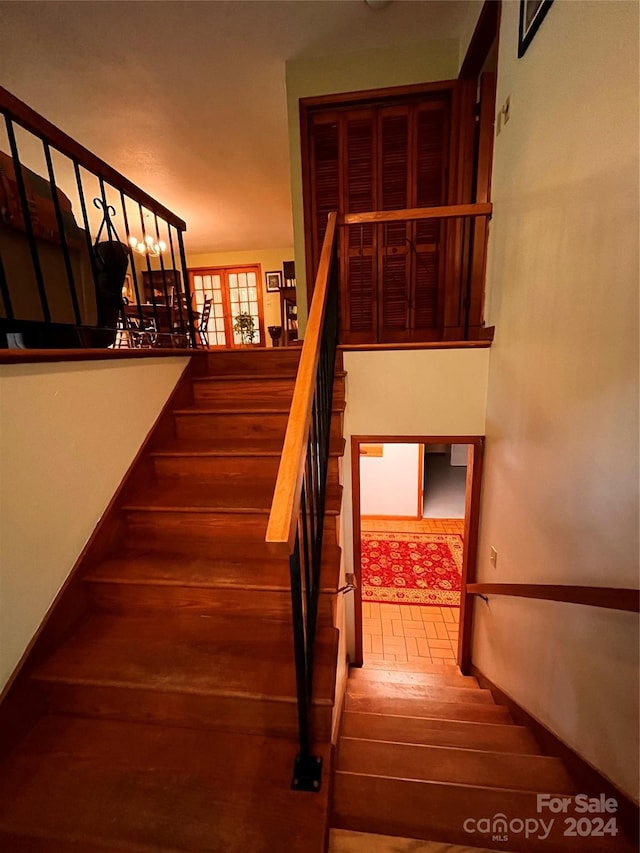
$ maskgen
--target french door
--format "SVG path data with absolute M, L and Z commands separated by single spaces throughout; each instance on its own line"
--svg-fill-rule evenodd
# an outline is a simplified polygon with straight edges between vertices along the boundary
M 204 330 L 210 347 L 223 347 L 232 348 L 243 346 L 265 347 L 261 265 L 249 265 L 240 267 L 227 267 L 201 268 L 191 271 L 191 284 L 195 299 L 196 309 L 202 317 L 206 300 L 210 300 L 210 314 Z M 237 318 L 240 314 L 249 316 L 253 322 L 252 334 L 234 330 Z

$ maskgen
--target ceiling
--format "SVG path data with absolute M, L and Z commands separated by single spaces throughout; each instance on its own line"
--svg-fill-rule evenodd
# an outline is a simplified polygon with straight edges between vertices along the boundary
M 469 0 L 397 0 L 379 11 L 370 9 L 363 0 L 237 0 L 233 2 L 129 2 L 125 0 L 56 2 L 0 2 L 0 83 L 187 221 L 186 245 L 189 253 L 292 246 L 292 228 L 284 61 L 433 39 L 458 38 L 475 13 Z

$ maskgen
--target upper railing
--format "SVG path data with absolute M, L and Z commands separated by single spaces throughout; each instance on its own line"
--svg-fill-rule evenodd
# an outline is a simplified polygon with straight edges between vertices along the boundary
M 327 226 L 298 371 L 266 536 L 271 552 L 289 557 L 297 691 L 300 750 L 295 763 L 292 787 L 299 790 L 319 791 L 322 761 L 311 753 L 312 734 L 311 729 L 314 657 L 320 574 L 327 494 L 327 474 L 330 446 L 334 368 L 337 342 L 338 308 L 338 268 L 336 250 L 336 213 L 331 213 Z
M 140 188 L 0 86 L 0 111 L 5 123 L 0 128 L 0 335 L 11 345 L 31 347 L 196 346 L 195 308 L 189 288 L 183 237 L 186 223 Z

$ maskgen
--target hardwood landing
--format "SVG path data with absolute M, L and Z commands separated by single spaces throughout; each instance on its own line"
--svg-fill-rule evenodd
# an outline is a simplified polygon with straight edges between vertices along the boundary
M 332 726 L 338 647 L 335 613 L 340 561 L 336 527 L 341 498 L 339 458 L 342 452 L 343 375 L 336 379 L 312 704 L 313 735 L 325 768 L 319 794 L 292 792 L 290 786 L 297 745 L 297 713 L 288 560 L 275 558 L 265 547 L 264 537 L 300 350 L 211 354 L 195 359 L 207 373 L 193 371 L 182 381 L 101 525 L 51 620 L 55 626 L 38 641 L 11 694 L 39 697 L 40 716 L 0 762 L 0 850 L 93 853 L 97 851 L 256 853 L 325 853 L 328 827 Z

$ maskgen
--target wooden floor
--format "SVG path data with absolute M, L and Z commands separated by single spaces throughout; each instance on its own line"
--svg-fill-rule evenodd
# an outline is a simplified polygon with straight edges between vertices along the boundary
M 331 764 L 330 739 L 334 699 L 338 636 L 332 621 L 340 558 L 334 527 L 339 508 L 338 457 L 341 452 L 341 382 L 338 378 L 320 605 L 312 713 L 317 751 L 326 766 L 319 794 L 292 792 L 290 787 L 297 746 L 297 711 L 287 558 L 278 561 L 267 553 L 264 538 L 299 350 L 208 354 L 206 375 L 189 377 L 160 421 L 54 616 L 56 640 L 30 657 L 7 702 L 30 696 L 40 715 L 0 762 L 0 850 L 9 852 L 211 851 L 218 853 L 323 853 L 326 848 Z

